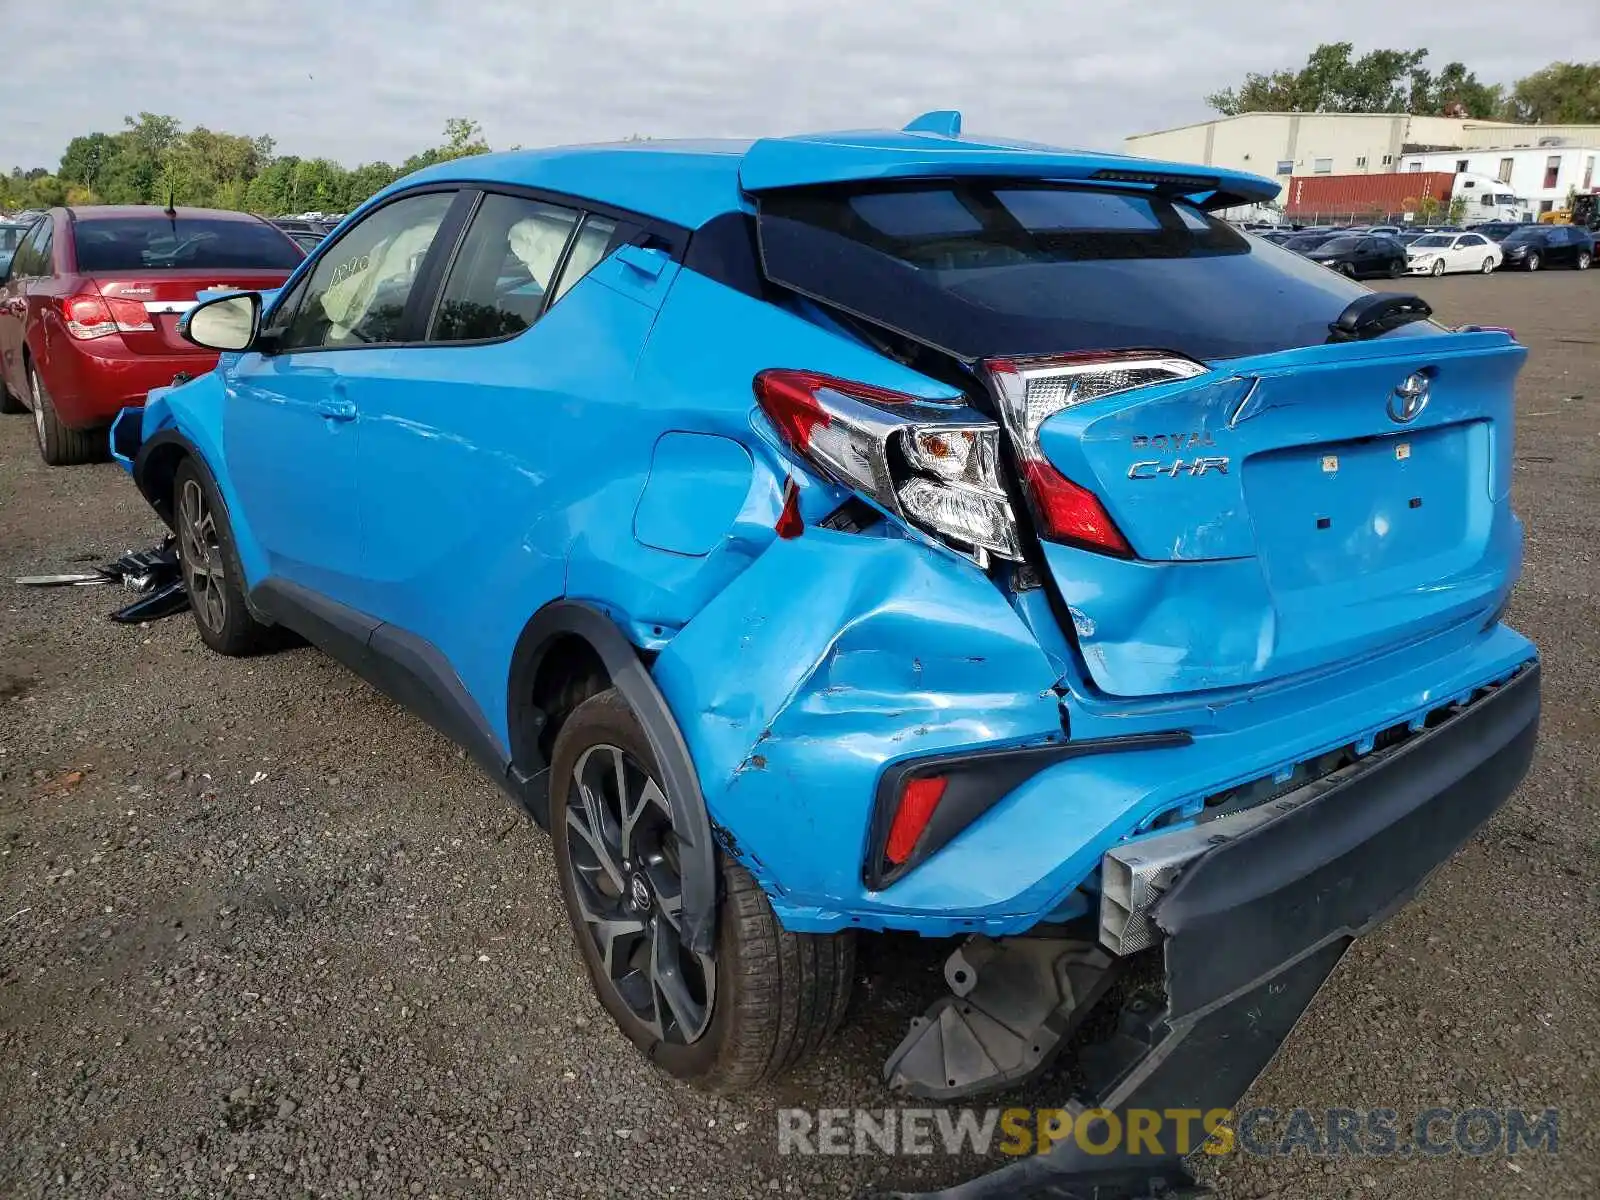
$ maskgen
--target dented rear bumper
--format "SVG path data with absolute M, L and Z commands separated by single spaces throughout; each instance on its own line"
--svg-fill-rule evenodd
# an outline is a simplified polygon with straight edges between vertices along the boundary
M 1126 1129 L 1129 1110 L 1231 1109 L 1272 1057 L 1350 944 L 1397 910 L 1509 797 L 1530 766 L 1540 719 L 1540 670 L 1532 662 L 1459 716 L 1312 788 L 1316 793 L 1236 838 L 1223 841 L 1185 866 L 1154 909 L 1165 964 L 1165 1004 L 1142 1011 L 1124 1010 L 1114 1036 L 1085 1050 L 1080 1064 L 1086 1087 L 1073 1101 L 1118 1112 Z M 1177 1157 L 1087 1154 L 1072 1140 L 1055 1143 L 1050 1151 L 932 1196 L 956 1200 L 1076 1196 L 1079 1183 L 1112 1169 L 1135 1168 L 1135 1177 L 1174 1179 L 1182 1174 Z M 1150 1194 L 1131 1184 L 1126 1190 L 1097 1192 L 1103 1199 Z

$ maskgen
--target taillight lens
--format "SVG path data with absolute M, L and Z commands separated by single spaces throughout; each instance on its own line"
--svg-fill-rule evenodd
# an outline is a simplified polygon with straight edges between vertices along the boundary
M 61 301 L 64 321 L 69 334 L 77 340 L 90 340 L 121 332 L 153 331 L 154 327 L 148 313 L 141 302 L 123 298 L 107 297 L 96 292 L 78 294 Z
M 934 535 L 984 566 L 989 555 L 1020 560 L 1020 544 L 1011 508 L 999 476 L 999 426 L 962 406 L 933 404 L 913 396 L 807 371 L 774 369 L 756 375 L 754 389 L 758 402 L 788 446 L 828 477 L 854 490 L 890 513 Z
M 984 365 L 1001 414 L 1012 440 L 1043 537 L 1067 541 L 1110 554 L 1132 556 L 1131 547 L 1094 493 L 1064 476 L 1047 459 L 1039 446 L 1038 432 L 1046 419 L 1070 407 L 1155 384 L 1204 374 L 1205 366 L 1180 356 L 1150 351 L 1126 351 L 1031 359 L 990 359 Z

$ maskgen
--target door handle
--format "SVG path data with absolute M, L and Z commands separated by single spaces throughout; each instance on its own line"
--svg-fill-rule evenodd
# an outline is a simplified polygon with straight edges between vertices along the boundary
M 357 408 L 354 402 L 340 392 L 318 399 L 316 406 L 318 413 L 326 419 L 340 422 L 353 420 L 357 415 Z

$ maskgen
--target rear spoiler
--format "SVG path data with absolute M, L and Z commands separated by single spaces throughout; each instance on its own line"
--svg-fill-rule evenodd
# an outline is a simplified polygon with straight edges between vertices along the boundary
M 741 158 L 740 185 L 747 194 L 807 186 L 963 177 L 1013 178 L 1145 187 L 1170 197 L 1181 197 L 1208 211 L 1274 200 L 1281 189 L 1276 181 L 1242 172 L 1104 153 L 1076 152 L 1030 143 L 962 138 L 959 114 L 944 112 L 916 118 L 905 130 L 845 132 L 759 139 Z

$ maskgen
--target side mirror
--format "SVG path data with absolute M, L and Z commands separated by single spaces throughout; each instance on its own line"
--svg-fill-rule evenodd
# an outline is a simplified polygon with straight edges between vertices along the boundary
M 246 292 L 217 297 L 198 304 L 179 322 L 179 333 L 188 341 L 203 348 L 221 351 L 245 351 L 252 346 L 259 331 L 262 306 L 260 293 Z

